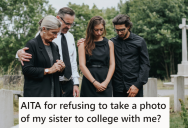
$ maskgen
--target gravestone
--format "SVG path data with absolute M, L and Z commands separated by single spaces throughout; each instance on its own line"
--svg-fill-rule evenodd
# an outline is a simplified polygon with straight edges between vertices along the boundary
M 148 82 L 144 85 L 144 97 L 157 97 L 157 79 L 155 78 L 148 78 Z
M 187 52 L 188 54 L 187 47 L 187 38 L 186 29 L 188 29 L 188 25 L 186 25 L 186 18 L 182 18 L 182 24 L 179 25 L 179 28 L 182 29 L 182 60 L 181 64 L 178 64 L 178 71 L 177 75 L 171 75 L 171 82 L 169 83 L 164 83 L 164 85 L 169 86 L 174 85 L 174 78 L 178 76 L 184 76 L 184 85 L 187 86 L 188 86 L 188 63 Z
M 181 105 L 179 99 L 183 99 L 181 100 L 185 101 L 184 92 L 184 77 L 182 76 L 176 76 L 178 77 L 174 77 L 174 111 L 176 112 L 181 111 Z
M 13 95 L 12 91 L 6 90 L 0 90 L 0 103 L 1 101 L 0 106 L 0 128 L 9 128 L 13 126 L 14 122 L 14 118 L 13 105 Z

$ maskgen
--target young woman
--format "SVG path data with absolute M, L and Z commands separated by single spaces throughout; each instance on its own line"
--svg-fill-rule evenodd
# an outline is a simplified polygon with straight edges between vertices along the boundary
M 83 74 L 82 84 L 81 88 L 81 92 L 80 96 L 83 97 L 112 97 L 112 84 L 111 79 L 115 69 L 115 65 L 114 48 L 113 42 L 104 37 L 106 34 L 105 26 L 105 22 L 103 18 L 99 16 L 92 17 L 88 25 L 86 33 L 86 38 L 84 42 L 85 43 L 80 43 L 78 50 L 79 56 L 79 65 L 81 70 Z

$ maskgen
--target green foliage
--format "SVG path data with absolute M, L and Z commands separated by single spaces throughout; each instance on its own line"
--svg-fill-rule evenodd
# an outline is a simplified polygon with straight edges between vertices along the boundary
M 181 47 L 182 33 L 181 28 L 180 30 L 178 26 L 182 23 L 182 18 L 186 17 L 188 13 L 187 5 L 186 2 L 188 1 L 180 0 L 141 0 L 143 1 L 137 0 L 131 0 L 124 3 L 119 4 L 120 12 L 122 13 L 126 13 L 130 16 L 133 23 L 133 27 L 132 31 L 145 39 L 147 43 L 150 59 L 151 65 L 150 76 L 164 78 L 164 77 L 168 78 L 172 74 L 176 74 L 177 72 L 177 66 L 181 61 Z
M 185 109 L 185 105 L 182 99 L 179 99 L 179 100 L 181 104 L 181 108 L 182 112 L 180 113 L 181 117 L 181 118 L 183 121 L 184 126 L 185 124 L 185 128 L 188 128 L 188 113 L 186 107 Z
M 123 0 L 119 0 L 118 9 L 114 8 L 98 9 L 95 4 L 90 10 L 89 6 L 84 4 L 80 5 L 69 3 L 68 6 L 74 10 L 76 14 L 76 20 L 75 18 L 76 25 L 72 27 L 70 31 L 74 36 L 76 42 L 81 38 L 85 37 L 87 25 L 89 21 L 92 17 L 97 15 L 101 16 L 105 19 L 106 23 L 106 27 L 107 33 L 106 37 L 109 39 L 117 35 L 116 34 L 113 29 L 112 19 L 119 14 L 125 14 L 129 15 L 133 23 L 133 27 L 132 32 L 138 34 L 146 40 L 149 54 L 151 67 L 150 72 L 150 77 L 164 78 L 168 79 L 171 74 L 177 74 L 177 64 L 181 63 L 181 52 L 182 32 L 178 25 L 182 23 L 182 18 L 186 18 L 188 15 L 188 0 L 131 0 L 123 2 Z M 51 5 L 48 5 L 48 0 L 1 0 L 0 5 L 0 48 L 0 66 L 7 70 L 10 63 L 14 60 L 16 51 L 21 48 L 23 48 L 27 41 L 33 38 L 38 30 L 38 23 L 41 18 L 48 14 L 56 15 L 55 10 Z
M 55 9 L 48 5 L 48 1 L 46 0 L 2 0 L 2 2 L 0 2 L 0 25 L 3 26 L 0 30 L 0 36 L 1 34 L 0 41 L 0 66 L 3 66 L 6 70 L 8 66 L 15 58 L 15 55 L 17 50 L 24 47 L 27 41 L 33 38 L 38 30 L 38 23 L 41 18 L 48 14 L 55 15 Z
M 113 30 L 112 21 L 112 20 L 118 13 L 118 11 L 113 8 L 109 8 L 102 10 L 97 8 L 95 4 L 90 10 L 89 7 L 89 6 L 84 4 L 80 5 L 73 4 L 69 2 L 68 7 L 73 8 L 76 14 L 76 18 L 75 20 L 76 24 L 70 31 L 74 36 L 76 42 L 81 38 L 85 38 L 87 26 L 89 22 L 90 19 L 95 16 L 102 16 L 104 19 L 106 23 L 106 27 L 107 33 L 106 37 L 109 39 L 115 36 L 115 34 Z

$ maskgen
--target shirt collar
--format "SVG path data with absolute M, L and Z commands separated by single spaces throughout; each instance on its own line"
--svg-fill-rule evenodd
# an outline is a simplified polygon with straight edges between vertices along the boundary
M 130 36 L 127 38 L 133 39 L 134 37 L 133 33 L 130 31 Z
M 130 34 L 128 38 L 126 39 L 133 39 L 134 38 L 134 34 L 130 31 Z M 115 38 L 116 39 L 121 39 L 121 40 L 123 39 L 119 38 L 118 34 Z

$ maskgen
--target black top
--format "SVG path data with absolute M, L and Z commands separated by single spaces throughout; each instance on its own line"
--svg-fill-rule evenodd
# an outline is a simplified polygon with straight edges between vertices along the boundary
M 51 74 L 44 75 L 44 69 L 47 68 L 51 68 L 50 59 L 47 52 L 45 48 L 42 40 L 40 34 L 35 38 L 30 40 L 29 40 L 26 45 L 26 46 L 30 49 L 25 52 L 32 54 L 32 57 L 29 62 L 24 62 L 24 66 L 22 66 L 22 71 L 24 75 L 25 80 L 24 83 L 24 97 L 51 97 L 51 93 L 52 83 L 50 77 L 53 75 Z M 54 84 L 54 96 L 56 97 L 60 97 L 62 92 L 61 93 L 61 88 L 59 84 L 59 75 L 63 75 L 63 73 L 61 74 L 58 72 L 57 72 L 53 74 Z M 60 58 L 58 47 L 55 43 L 51 42 L 51 45 L 53 57 L 53 63 L 55 63 L 57 59 L 61 59 Z
M 90 57 L 87 53 L 86 56 L 86 65 L 87 67 L 91 65 L 97 65 L 108 66 L 109 64 L 109 50 L 108 39 L 104 37 L 102 41 L 93 42 L 95 43 L 95 49 L 93 49 L 92 54 Z
M 86 56 L 86 65 L 91 74 L 94 78 L 94 79 L 100 83 L 104 82 L 106 79 L 109 69 L 110 51 L 109 45 L 108 43 L 108 39 L 104 37 L 102 41 L 93 42 L 95 43 L 95 47 L 92 51 L 92 55 L 90 57 L 87 53 Z M 107 87 L 105 91 L 101 92 L 96 92 L 96 89 L 92 83 L 84 76 L 83 76 L 81 89 L 81 93 L 80 96 L 83 97 L 112 97 L 112 83 L 111 81 L 109 82 Z
M 115 71 L 112 79 L 113 85 L 114 90 L 120 92 L 124 90 L 125 87 L 127 90 L 131 87 L 129 86 L 135 85 L 138 89 L 142 88 L 145 83 L 147 83 L 148 78 L 149 76 L 149 72 L 150 66 L 149 57 L 146 44 L 144 39 L 141 37 L 131 32 L 130 31 L 130 36 L 126 39 L 124 40 L 120 38 L 117 36 L 111 39 L 114 44 L 115 58 L 116 65 L 115 67 Z

